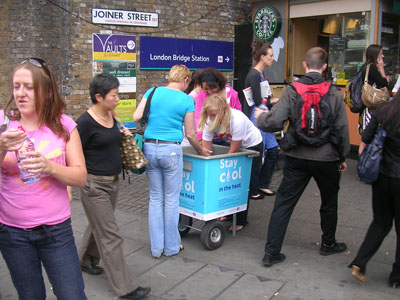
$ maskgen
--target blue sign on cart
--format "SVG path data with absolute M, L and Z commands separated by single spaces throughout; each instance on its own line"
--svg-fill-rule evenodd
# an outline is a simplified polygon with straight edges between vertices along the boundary
M 150 69 L 163 70 L 168 69 L 177 64 L 184 64 L 190 69 L 196 69 L 212 67 L 222 71 L 233 71 L 233 42 L 228 42 L 201 40 L 187 39 L 167 38 L 144 36 L 140 36 L 140 69 Z
M 179 207 L 180 213 L 201 220 L 208 221 L 223 216 L 240 212 L 247 209 L 248 193 L 250 178 L 252 159 L 249 154 L 257 153 L 251 150 L 243 149 L 236 153 L 228 154 L 229 147 L 218 146 L 213 145 L 213 156 L 206 157 L 193 154 L 194 148 L 190 147 L 183 147 L 183 176 Z

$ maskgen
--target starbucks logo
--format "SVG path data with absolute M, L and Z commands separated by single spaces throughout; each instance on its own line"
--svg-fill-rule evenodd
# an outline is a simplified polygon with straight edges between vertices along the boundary
M 256 37 L 262 40 L 269 40 L 277 36 L 280 30 L 281 24 L 281 17 L 278 11 L 271 7 L 263 7 L 258 10 L 255 15 L 253 25 L 254 33 Z

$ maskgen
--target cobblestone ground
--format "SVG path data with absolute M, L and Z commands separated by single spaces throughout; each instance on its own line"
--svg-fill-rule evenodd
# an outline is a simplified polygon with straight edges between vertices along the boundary
M 120 183 L 120 186 L 117 204 L 117 209 L 127 212 L 133 212 L 145 215 L 147 215 L 148 201 L 148 188 L 147 179 L 145 174 L 137 175 L 130 172 L 130 175 L 125 175 L 125 179 L 121 174 L 119 179 Z M 78 188 L 74 188 L 72 193 L 74 201 L 80 199 L 79 190 Z

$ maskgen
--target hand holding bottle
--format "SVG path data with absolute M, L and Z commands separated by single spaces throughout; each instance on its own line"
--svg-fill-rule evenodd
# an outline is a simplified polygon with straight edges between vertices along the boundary
M 266 112 L 267 111 L 269 111 L 267 104 L 268 100 L 267 102 L 267 99 L 263 98 L 260 105 L 259 104 L 258 108 L 261 109 Z
M 29 138 L 27 135 L 21 146 L 16 152 L 16 155 L 20 176 L 22 182 L 27 183 L 35 182 L 40 180 L 41 176 L 40 172 L 41 172 L 40 164 L 38 164 L 36 156 L 39 154 L 35 151 L 34 140 Z M 20 131 L 25 132 L 22 126 L 18 126 Z
M 24 141 L 27 137 L 26 133 L 22 131 L 15 129 L 9 129 L 6 131 L 1 133 L 0 136 L 0 151 L 15 151 L 21 148 Z

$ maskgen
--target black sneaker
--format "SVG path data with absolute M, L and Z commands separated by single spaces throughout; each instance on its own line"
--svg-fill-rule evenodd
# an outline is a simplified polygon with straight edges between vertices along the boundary
M 120 299 L 126 299 L 135 300 L 139 300 L 144 298 L 150 293 L 151 289 L 150 287 L 139 287 L 132 292 L 120 297 Z
M 93 263 L 88 264 L 90 265 L 85 266 L 81 266 L 81 270 L 91 275 L 99 275 L 103 273 L 104 271 L 104 269 L 102 267 L 98 266 Z
M 273 265 L 273 264 L 280 263 L 284 261 L 286 257 L 285 256 L 283 253 L 279 253 L 278 255 L 271 255 L 267 253 L 266 252 L 262 261 L 264 265 L 265 266 L 269 267 Z
M 341 253 L 347 250 L 347 245 L 344 243 L 340 243 L 336 242 L 331 245 L 328 245 L 324 243 L 321 244 L 320 253 L 320 255 L 326 256 L 334 254 Z

